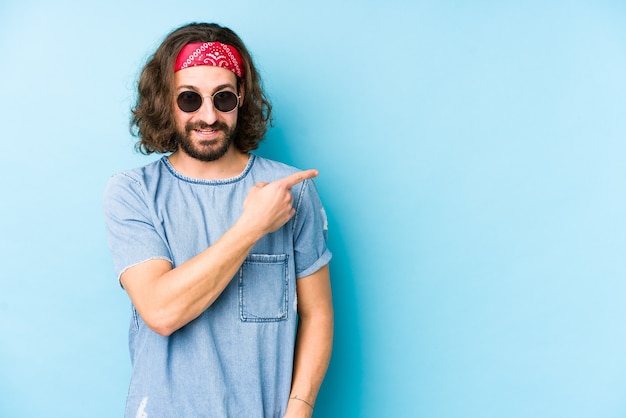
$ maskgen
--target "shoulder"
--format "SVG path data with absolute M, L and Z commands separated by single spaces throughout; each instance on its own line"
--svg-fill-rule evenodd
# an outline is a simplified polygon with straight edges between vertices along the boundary
M 150 183 L 158 182 L 158 178 L 162 175 L 163 165 L 162 158 L 144 166 L 119 172 L 111 176 L 107 182 L 104 191 L 104 196 L 105 202 L 110 199 L 113 199 L 121 195 L 138 194 L 144 194 L 150 186 Z

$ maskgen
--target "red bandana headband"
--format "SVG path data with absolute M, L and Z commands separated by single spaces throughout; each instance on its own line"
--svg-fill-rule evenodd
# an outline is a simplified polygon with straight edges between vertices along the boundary
M 232 46 L 218 42 L 202 42 L 198 43 L 192 43 L 188 44 L 182 48 L 177 57 L 174 72 L 187 68 L 200 65 L 207 65 L 225 68 L 236 74 L 239 78 L 243 78 L 244 69 L 243 66 L 243 60 L 238 50 Z

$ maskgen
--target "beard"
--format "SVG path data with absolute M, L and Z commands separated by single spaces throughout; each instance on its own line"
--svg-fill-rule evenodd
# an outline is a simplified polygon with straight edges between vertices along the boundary
M 175 139 L 182 151 L 191 157 L 204 162 L 216 161 L 225 155 L 230 148 L 233 142 L 233 138 L 236 128 L 231 128 L 223 122 L 217 122 L 211 125 L 201 121 L 201 122 L 192 123 L 190 122 L 185 125 L 183 133 L 177 129 Z M 196 143 L 192 140 L 191 135 L 195 129 L 204 130 L 211 129 L 217 131 L 221 131 L 223 137 L 213 140 L 203 140 Z

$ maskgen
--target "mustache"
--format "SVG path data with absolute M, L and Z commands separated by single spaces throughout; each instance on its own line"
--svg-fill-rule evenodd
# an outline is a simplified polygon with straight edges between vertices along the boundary
M 225 132 L 228 131 L 228 126 L 224 123 L 218 121 L 212 124 L 209 124 L 203 121 L 196 122 L 188 122 L 185 126 L 185 133 L 189 133 L 194 130 L 205 130 L 209 129 L 214 130 L 220 130 Z

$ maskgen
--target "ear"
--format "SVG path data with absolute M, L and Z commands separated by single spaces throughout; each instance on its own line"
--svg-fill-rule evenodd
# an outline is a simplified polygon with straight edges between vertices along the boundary
M 239 91 L 238 93 L 240 97 L 239 100 L 239 107 L 240 109 L 243 105 L 245 97 L 245 93 L 244 82 L 242 79 L 238 84 L 239 84 Z

